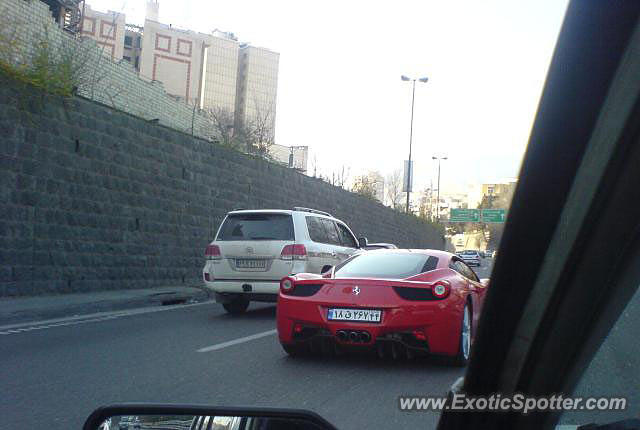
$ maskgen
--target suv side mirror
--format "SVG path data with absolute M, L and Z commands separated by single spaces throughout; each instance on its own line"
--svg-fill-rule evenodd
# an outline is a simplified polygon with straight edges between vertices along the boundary
M 360 248 L 363 248 L 367 246 L 368 244 L 368 239 L 365 237 L 361 237 L 359 238 L 358 239 L 358 244 Z

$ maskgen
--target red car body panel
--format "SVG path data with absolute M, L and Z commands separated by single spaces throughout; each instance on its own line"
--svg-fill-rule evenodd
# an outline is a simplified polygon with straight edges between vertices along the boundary
M 467 300 L 471 299 L 472 311 L 472 334 L 475 330 L 486 290 L 485 285 L 467 279 L 448 266 L 453 254 L 435 251 L 422 251 L 439 258 L 437 269 L 403 280 L 359 278 L 327 278 L 319 275 L 303 274 L 292 277 L 294 284 L 293 291 L 297 286 L 310 285 L 322 285 L 316 294 L 306 297 L 295 296 L 281 290 L 279 294 L 277 308 L 277 327 L 280 342 L 284 344 L 294 343 L 294 326 L 313 327 L 327 330 L 337 339 L 337 330 L 365 330 L 372 336 L 368 344 L 372 346 L 380 336 L 394 333 L 420 331 L 426 335 L 426 342 L 430 353 L 453 356 L 458 353 L 464 306 Z M 380 323 L 369 322 L 333 321 L 328 320 L 328 308 L 372 309 L 383 310 Z M 404 300 L 392 287 L 431 289 L 434 284 L 443 281 L 451 286 L 449 294 L 445 299 L 425 300 Z M 354 286 L 359 287 L 359 294 L 354 294 Z

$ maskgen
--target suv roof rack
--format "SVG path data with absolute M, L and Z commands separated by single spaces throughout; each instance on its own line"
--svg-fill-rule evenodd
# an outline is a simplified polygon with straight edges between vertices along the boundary
M 334 217 L 329 213 L 327 212 L 314 209 L 302 207 L 294 207 L 293 210 L 296 211 L 300 211 L 314 213 L 323 215 L 331 217 Z

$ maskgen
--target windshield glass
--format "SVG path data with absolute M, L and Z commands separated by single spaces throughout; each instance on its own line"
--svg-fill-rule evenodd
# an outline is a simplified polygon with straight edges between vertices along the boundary
M 223 224 L 217 238 L 220 241 L 266 240 L 294 240 L 294 235 L 293 222 L 290 215 L 282 214 L 266 214 L 256 213 L 254 214 L 241 214 L 229 215 Z
M 414 276 L 421 273 L 433 270 L 437 267 L 438 258 L 427 254 L 407 253 L 372 252 L 353 259 L 340 267 L 336 268 L 335 273 L 335 278 L 369 278 L 392 279 L 403 279 Z
M 472 359 L 497 254 L 476 251 L 499 250 L 515 190 L 550 172 L 534 172 L 521 179 L 521 166 L 569 0 L 410 0 L 406 1 L 324 0 L 287 1 L 267 0 L 0 0 L 0 429 L 78 429 L 92 410 L 106 404 L 154 402 L 309 409 L 344 430 L 436 427 L 440 409 L 410 413 L 399 407 L 399 395 L 445 394 Z M 428 272 L 430 282 L 415 280 L 396 287 L 368 289 L 353 278 L 401 280 Z M 110 430 L 151 429 L 145 422 L 113 421 Z M 177 418 L 168 420 L 172 429 L 190 428 Z M 558 140 L 558 162 L 562 164 L 565 141 Z M 247 430 L 247 421 L 232 422 L 234 430 Z M 582 126 L 569 121 L 567 131 Z M 211 419 L 201 429 L 214 430 Z

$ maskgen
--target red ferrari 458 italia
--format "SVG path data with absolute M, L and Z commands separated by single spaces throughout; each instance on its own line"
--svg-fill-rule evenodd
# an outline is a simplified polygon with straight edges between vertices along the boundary
M 381 357 L 388 356 L 395 358 L 404 354 L 409 358 L 424 353 L 451 357 L 456 364 L 463 365 L 467 363 L 472 340 L 483 304 L 488 280 L 480 281 L 474 272 L 456 255 L 438 250 L 382 249 L 355 255 L 323 275 L 301 274 L 281 279 L 277 308 L 277 328 L 280 342 L 288 354 L 295 355 L 317 351 L 337 351 L 366 347 L 375 348 Z

